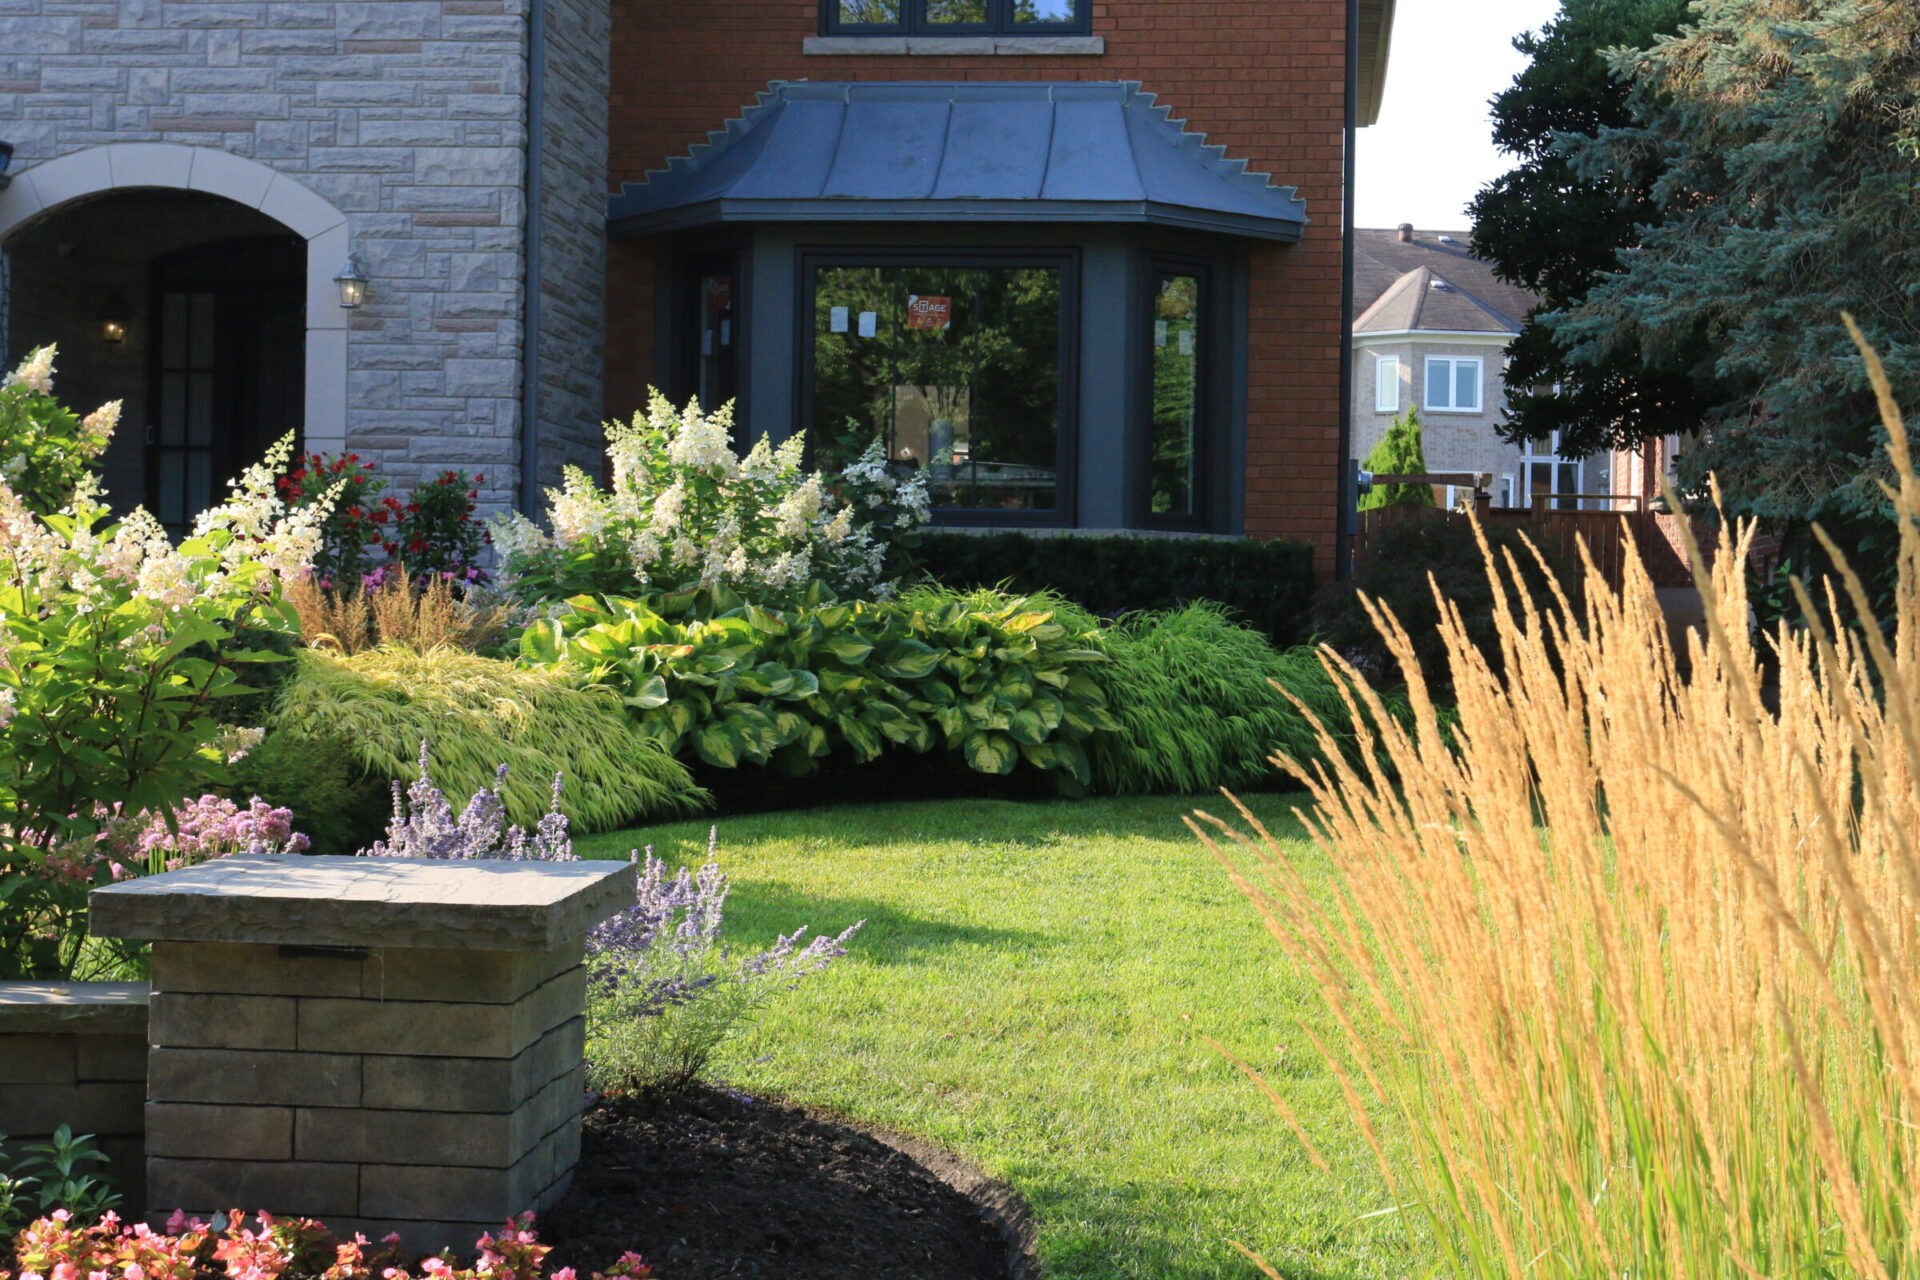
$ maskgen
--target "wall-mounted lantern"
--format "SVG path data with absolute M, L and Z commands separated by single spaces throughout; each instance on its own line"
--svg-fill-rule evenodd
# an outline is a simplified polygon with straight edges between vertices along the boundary
M 361 270 L 356 258 L 350 255 L 340 272 L 333 278 L 339 289 L 340 307 L 354 310 L 364 304 L 367 279 Z
M 105 344 L 118 346 L 126 341 L 129 308 L 123 296 L 116 292 L 108 295 L 98 318 L 99 336 Z
M 0 141 L 0 190 L 4 190 L 11 180 L 8 170 L 14 153 L 14 144 L 4 141 Z

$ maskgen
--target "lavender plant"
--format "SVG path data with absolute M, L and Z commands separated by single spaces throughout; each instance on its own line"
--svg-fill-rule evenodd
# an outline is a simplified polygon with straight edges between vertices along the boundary
M 706 861 L 696 872 L 683 867 L 672 875 L 650 847 L 629 853 L 638 868 L 635 904 L 591 930 L 585 943 L 589 975 L 587 1029 L 588 1082 L 602 1092 L 627 1093 L 682 1088 L 704 1070 L 716 1050 L 772 999 L 846 954 L 846 943 L 866 922 L 857 922 L 836 936 L 808 937 L 805 925 L 755 955 L 736 955 L 723 939 L 723 911 L 731 886 L 717 862 L 717 829 L 710 831 Z M 477 790 L 460 812 L 430 778 L 430 744 L 422 742 L 418 777 L 404 789 L 394 783 L 394 813 L 385 838 L 361 852 L 365 856 L 453 859 L 486 858 L 568 861 L 576 859 L 561 802 L 564 778 L 555 774 L 550 809 L 531 832 L 508 824 L 499 791 L 508 770 L 500 765 L 494 787 Z

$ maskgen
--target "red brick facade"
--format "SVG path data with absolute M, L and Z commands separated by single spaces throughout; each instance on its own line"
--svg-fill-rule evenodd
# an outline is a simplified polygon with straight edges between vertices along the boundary
M 636 182 L 741 111 L 770 80 L 1137 80 L 1195 129 L 1282 184 L 1298 186 L 1311 221 L 1298 245 L 1260 245 L 1252 251 L 1249 297 L 1246 533 L 1312 542 L 1323 575 L 1333 567 L 1342 414 L 1342 185 L 1344 158 L 1346 11 L 1344 0 L 1198 0 L 1093 0 L 1093 33 L 1105 39 L 1105 55 L 1057 57 L 803 56 L 803 41 L 819 30 L 819 0 L 614 0 L 609 175 L 611 183 Z M 606 392 L 608 413 L 624 415 L 643 402 L 651 370 L 654 260 L 647 241 L 616 241 L 609 246 Z

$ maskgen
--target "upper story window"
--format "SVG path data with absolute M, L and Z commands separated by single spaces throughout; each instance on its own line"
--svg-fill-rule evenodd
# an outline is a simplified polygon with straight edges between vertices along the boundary
M 1090 29 L 1091 0 L 822 0 L 823 35 L 997 35 L 1086 34 Z
M 1400 406 L 1401 375 L 1399 358 L 1395 356 L 1382 356 L 1377 359 L 1376 370 L 1376 413 L 1398 413 Z
M 1457 358 L 1431 357 L 1426 360 L 1426 387 L 1425 408 L 1429 411 L 1476 413 L 1482 411 L 1483 360 L 1479 358 Z

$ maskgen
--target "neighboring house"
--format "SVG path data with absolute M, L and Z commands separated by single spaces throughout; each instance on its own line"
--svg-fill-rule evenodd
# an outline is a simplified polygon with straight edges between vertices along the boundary
M 1506 409 L 1504 378 L 1506 351 L 1537 299 L 1530 292 L 1498 281 L 1492 264 L 1470 254 L 1467 231 L 1429 232 L 1404 224 L 1393 230 L 1360 229 L 1355 232 L 1354 310 L 1350 440 L 1351 457 L 1363 460 L 1395 418 L 1410 409 L 1419 411 L 1427 466 L 1433 471 L 1490 474 L 1493 505 L 1526 508 L 1535 495 L 1608 494 L 1612 461 L 1605 455 L 1582 460 L 1559 457 L 1552 441 L 1508 443 L 1497 433 Z M 1607 507 L 1605 502 L 1588 501 L 1586 507 Z
M 0 313 L 8 358 L 47 338 L 61 342 L 60 390 L 73 403 L 125 396 L 128 423 L 108 460 L 109 489 L 183 520 L 271 438 L 294 429 L 308 449 L 360 451 L 398 479 L 450 465 L 485 471 L 488 504 L 532 506 L 563 463 L 595 459 L 599 418 L 640 408 L 649 383 L 715 405 L 737 397 L 744 434 L 885 435 L 893 458 L 926 469 L 944 522 L 1241 533 L 1312 540 L 1332 569 L 1344 475 L 1343 222 L 1350 130 L 1378 114 L 1393 0 L 1295 0 L 1197 10 L 1159 0 L 542 0 L 124 0 L 15 0 L 0 18 L 0 141 L 14 144 L 11 184 L 0 190 Z

